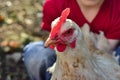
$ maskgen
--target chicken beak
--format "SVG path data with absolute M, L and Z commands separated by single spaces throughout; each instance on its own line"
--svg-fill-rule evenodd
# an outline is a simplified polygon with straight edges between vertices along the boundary
M 55 44 L 56 41 L 49 38 L 45 41 L 44 47 L 46 48 L 50 46 L 51 44 Z

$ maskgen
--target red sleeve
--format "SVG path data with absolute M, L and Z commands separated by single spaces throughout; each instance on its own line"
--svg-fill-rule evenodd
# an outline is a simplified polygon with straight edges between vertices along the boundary
M 51 29 L 51 23 L 55 18 L 59 17 L 59 13 L 57 9 L 58 5 L 56 7 L 56 0 L 46 0 L 43 7 L 43 15 L 41 27 L 44 31 L 45 30 L 50 31 Z

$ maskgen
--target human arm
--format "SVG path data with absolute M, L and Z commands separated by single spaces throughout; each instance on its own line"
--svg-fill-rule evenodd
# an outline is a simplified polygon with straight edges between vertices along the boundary
M 120 40 L 118 40 L 108 39 L 109 46 L 108 46 L 111 51 L 113 51 L 117 46 L 120 41 Z

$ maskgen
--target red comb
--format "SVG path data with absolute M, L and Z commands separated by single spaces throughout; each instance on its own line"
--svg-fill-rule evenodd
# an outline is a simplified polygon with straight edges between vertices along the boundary
M 60 18 L 60 22 L 64 22 L 68 16 L 70 12 L 70 8 L 66 8 L 66 9 L 62 11 Z M 59 24 L 60 24 L 60 23 L 59 22 Z
M 63 23 L 64 23 L 70 12 L 70 8 L 66 8 L 66 9 L 62 11 L 61 15 L 58 22 L 51 31 L 51 36 L 49 37 L 54 38 L 57 33 L 57 31 L 58 33 L 60 29 Z

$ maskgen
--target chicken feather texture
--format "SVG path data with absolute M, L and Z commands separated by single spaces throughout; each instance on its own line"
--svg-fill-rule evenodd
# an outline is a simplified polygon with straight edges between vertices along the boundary
M 80 28 L 75 22 L 69 19 L 66 19 L 66 20 L 62 25 L 57 35 L 58 38 L 54 40 L 50 41 L 50 37 L 46 40 L 45 45 L 47 47 L 51 45 L 54 45 L 55 47 L 57 58 L 56 62 L 54 65 L 54 67 L 48 69 L 48 70 L 52 70 L 52 76 L 51 80 L 120 80 L 120 67 L 117 62 L 113 57 L 112 55 L 108 53 L 108 50 L 106 46 L 107 46 L 107 42 L 104 36 L 104 33 L 102 32 L 99 33 L 101 34 L 95 34 L 89 31 L 89 27 L 87 24 L 83 25 L 83 27 L 81 30 Z M 56 47 L 56 43 L 59 43 L 59 41 L 57 42 L 56 40 L 60 39 L 60 40 L 64 38 L 65 38 L 66 39 L 62 40 L 63 42 L 64 44 L 65 42 L 66 47 L 64 51 L 58 51 L 58 49 Z M 63 33 L 68 31 L 69 29 L 73 29 L 73 34 L 71 35 L 70 36 L 68 32 L 68 34 L 64 36 L 62 35 Z M 52 22 L 52 29 L 54 28 L 53 26 L 59 21 L 59 17 Z M 75 48 L 71 48 L 70 45 L 75 39 Z M 100 43 L 104 43 L 103 45 Z M 51 33 L 50 34 L 51 36 Z

